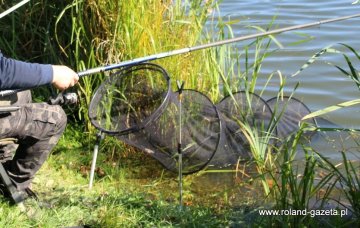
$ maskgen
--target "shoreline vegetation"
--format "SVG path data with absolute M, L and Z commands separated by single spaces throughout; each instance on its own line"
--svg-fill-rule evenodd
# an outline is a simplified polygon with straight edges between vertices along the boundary
M 247 163 L 240 163 L 232 169 L 224 170 L 206 169 L 194 174 L 184 176 L 183 209 L 179 209 L 177 175 L 166 170 L 156 161 L 146 154 L 126 145 L 113 137 L 106 137 L 100 148 L 93 190 L 88 189 L 89 174 L 96 131 L 89 122 L 87 112 L 91 97 L 104 78 L 108 77 L 108 73 L 83 77 L 76 91 L 81 99 L 78 106 L 65 107 L 69 121 L 64 135 L 50 157 L 34 180 L 33 188 L 41 201 L 27 200 L 24 208 L 12 206 L 0 196 L 0 227 L 71 227 L 75 226 L 94 227 L 241 227 L 245 226 L 306 227 L 314 226 L 353 227 L 360 225 L 360 187 L 359 162 L 350 159 L 347 149 L 341 150 L 341 162 L 335 163 L 313 148 L 304 136 L 310 130 L 310 126 L 302 125 L 296 134 L 288 138 L 278 147 L 270 148 L 271 135 L 257 135 L 252 128 L 244 126 L 252 146 L 253 160 Z M 84 0 L 41 0 L 32 2 L 0 20 L 0 27 L 3 33 L 0 42 L 1 51 L 7 56 L 26 61 L 67 65 L 78 71 L 171 50 L 231 38 L 233 34 L 231 27 L 232 21 L 223 21 L 219 18 L 214 18 L 219 10 L 217 1 L 207 0 L 162 1 L 150 0 L 126 1 Z M 236 91 L 254 92 L 258 77 L 262 77 L 261 64 L 274 52 L 273 48 L 281 45 L 275 36 L 259 38 L 250 42 L 241 51 L 234 45 L 227 45 L 155 61 L 166 69 L 172 79 L 185 81 L 185 88 L 198 90 L 215 102 Z M 345 64 L 334 63 L 332 67 L 346 77 L 350 77 L 359 88 L 359 71 L 355 68 L 359 65 L 360 55 L 351 47 L 343 45 L 352 54 L 351 58 L 334 47 L 328 47 L 322 52 L 310 57 L 308 63 L 299 72 L 309 67 L 323 55 L 328 53 L 343 55 Z M 347 140 L 352 139 L 360 149 L 358 129 L 332 129 L 317 129 L 317 133 L 342 132 Z M 33 91 L 35 101 L 46 101 L 51 94 L 49 88 L 40 88 Z M 278 70 L 267 77 L 280 77 L 277 98 L 283 97 L 286 78 Z M 277 210 L 281 215 L 259 215 L 262 210 Z M 336 105 L 314 113 L 319 116 L 336 109 Z M 268 28 L 254 28 L 255 31 L 269 29 L 276 24 L 276 20 L 269 22 Z M 2 11 L 12 6 L 4 3 L 0 6 Z M 296 158 L 299 154 L 303 157 L 300 161 Z M 345 105 L 357 105 L 355 101 Z

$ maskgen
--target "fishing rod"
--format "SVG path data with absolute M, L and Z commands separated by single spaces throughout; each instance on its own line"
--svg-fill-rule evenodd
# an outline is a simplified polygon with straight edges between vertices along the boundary
M 6 10 L 0 14 L 0 19 L 5 16 L 9 14 L 17 9 L 30 1 L 31 0 L 24 0 L 20 2 L 13 6 L 7 10 Z
M 242 41 L 257 38 L 281 33 L 289 31 L 301 29 L 310 27 L 319 26 L 323 24 L 346 20 L 353 18 L 360 17 L 360 13 L 352 15 L 334 18 L 332 19 L 322 20 L 315 22 L 299 25 L 292 26 L 259 33 L 238 37 L 228 39 L 220 41 L 204 44 L 196 46 L 179 49 L 161 53 L 156 54 L 144 57 L 136 58 L 131 60 L 125 61 L 119 63 L 102 66 L 90 69 L 84 71 L 78 72 L 79 77 L 81 77 L 104 72 L 124 67 L 135 65 L 142 63 L 156 60 L 177 55 L 189 53 L 191 52 L 209 48 Z M 23 90 L 8 90 L 0 92 L 0 97 L 9 95 Z
M 353 18 L 360 17 L 360 14 L 355 14 L 353 15 L 347 16 L 330 19 L 299 25 L 292 26 L 254 34 L 245 36 L 237 37 L 215 42 L 191 47 L 184 48 L 176 50 L 161 53 L 152 55 L 146 57 L 136 58 L 131 60 L 105 66 L 98 67 L 80 72 L 78 73 L 80 77 L 107 71 L 127 66 L 135 65 L 141 63 L 160 59 L 172 56 L 189 53 L 195 51 L 204 49 L 223 45 L 236 42 L 252 39 L 265 36 L 272 35 L 294 30 L 317 26 L 323 24 L 345 20 Z

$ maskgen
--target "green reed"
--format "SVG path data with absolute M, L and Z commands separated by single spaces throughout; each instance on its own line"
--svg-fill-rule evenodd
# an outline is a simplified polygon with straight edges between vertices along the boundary
M 54 0 L 43 0 L 28 5 L 0 22 L 3 26 L 5 31 L 13 31 L 0 38 L 0 43 L 5 54 L 11 57 L 37 62 L 68 65 L 78 71 L 134 58 L 208 42 L 232 37 L 231 22 L 224 22 L 220 20 L 217 24 L 213 24 L 210 29 L 204 30 L 205 21 L 215 21 L 209 16 L 212 10 L 218 10 L 218 6 L 212 1 L 134 1 L 126 2 L 118 1 L 71 0 L 59 2 Z M 259 72 L 261 63 L 265 56 L 255 56 L 255 64 L 248 63 L 245 70 L 241 73 L 239 59 L 243 54 L 233 45 L 226 45 L 221 47 L 205 50 L 181 56 L 176 56 L 158 61 L 169 73 L 173 81 L 184 80 L 186 88 L 194 88 L 205 93 L 213 100 L 218 100 L 224 94 L 245 88 L 242 84 L 249 71 L 254 68 L 254 76 Z M 84 121 L 87 131 L 92 129 L 87 116 L 87 109 L 93 93 L 103 80 L 104 76 L 100 74 L 82 78 L 77 90 L 80 96 L 80 104 L 75 118 Z M 250 45 L 257 45 L 257 49 L 261 49 L 261 40 Z M 252 80 L 251 86 L 255 84 L 255 76 Z M 223 90 L 222 84 L 229 89 Z M 257 51 L 255 55 L 261 52 Z
M 142 1 L 125 2 L 117 1 L 75 1 L 70 5 L 59 15 L 56 25 L 56 35 L 59 46 L 66 56 L 72 56 L 75 48 L 75 60 L 77 69 L 91 68 L 100 65 L 109 64 L 157 53 L 193 45 L 197 42 L 201 34 L 202 27 L 206 18 L 206 13 L 211 3 L 200 5 L 201 1 L 183 1 L 174 3 L 170 1 Z M 173 79 L 180 79 L 191 82 L 191 74 L 198 66 L 194 64 L 197 54 L 186 56 L 173 57 L 159 62 L 170 74 Z M 81 115 L 86 118 L 86 110 L 93 92 L 101 82 L 102 77 L 92 76 L 83 79 L 80 85 L 80 94 L 82 98 Z M 69 23 L 69 18 L 72 18 L 69 37 L 63 37 L 63 23 Z
M 344 132 L 349 132 L 349 134 L 356 134 L 359 129 L 333 128 L 318 128 L 311 126 L 302 126 L 296 134 L 286 140 L 284 144 L 279 149 L 280 154 L 276 160 L 275 170 L 268 172 L 272 179 L 273 186 L 271 194 L 275 199 L 275 208 L 284 209 L 284 208 L 301 209 L 315 208 L 320 209 L 324 207 L 326 203 L 335 201 L 336 205 L 343 206 L 343 203 L 333 199 L 332 192 L 340 190 L 350 204 L 350 207 L 344 206 L 350 211 L 352 211 L 352 220 L 342 219 L 337 222 L 343 226 L 351 226 L 358 223 L 359 213 L 359 178 L 358 163 L 348 160 L 346 151 L 341 151 L 342 157 L 342 163 L 336 165 L 319 151 L 315 151 L 309 144 L 300 139 L 304 132 L 309 131 L 317 131 L 319 135 L 327 131 Z M 303 70 L 307 68 L 322 55 L 327 53 L 344 55 L 343 56 L 348 69 L 346 69 L 338 63 L 327 63 L 333 66 L 346 76 L 353 80 L 355 84 L 359 87 L 359 71 L 355 69 L 355 64 L 348 55 L 339 50 L 329 46 L 312 56 L 295 75 L 299 74 Z M 303 119 L 315 118 L 326 113 L 358 104 L 358 100 L 354 100 L 325 108 L 307 115 Z M 315 221 L 308 216 L 279 217 L 275 220 L 282 225 L 287 224 L 310 224 Z M 360 60 L 359 55 L 353 48 L 345 44 L 340 44 L 352 53 L 356 60 Z M 300 163 L 294 159 L 298 152 L 304 153 L 305 157 L 304 162 Z M 318 175 L 319 171 L 323 173 L 320 180 Z M 299 165 L 304 167 L 302 171 L 298 169 Z M 317 199 L 316 204 L 311 202 Z M 320 199 L 318 195 L 321 195 Z
M 305 132 L 317 130 L 312 126 L 302 127 L 290 137 L 284 140 L 280 147 L 271 147 L 271 140 L 277 140 L 271 135 L 271 131 L 265 131 L 265 135 L 259 133 L 264 132 L 246 125 L 246 123 L 239 123 L 243 133 L 250 143 L 250 149 L 258 174 L 257 179 L 261 182 L 265 195 L 269 201 L 274 203 L 274 208 L 281 209 L 292 209 L 296 210 L 313 209 L 322 209 L 327 203 L 332 201 L 332 193 L 339 188 L 335 187 L 339 182 L 345 196 L 350 203 L 353 213 L 353 217 L 358 218 L 358 197 L 359 193 L 358 184 L 359 176 L 358 167 L 348 160 L 343 152 L 343 161 L 345 173 L 339 171 L 338 167 L 334 165 L 327 159 L 312 148 L 309 144 L 302 139 Z M 257 40 L 255 58 L 253 67 L 247 64 L 249 58 L 246 51 L 245 60 L 246 65 L 245 80 L 246 91 L 254 91 L 256 81 L 260 71 L 261 64 L 271 52 L 267 51 L 270 43 L 266 43 L 264 47 Z M 331 47 L 328 47 L 323 50 L 312 57 L 296 74 L 308 67 L 324 53 L 329 53 L 342 54 L 346 63 L 348 70 L 341 67 L 337 64 L 329 64 L 336 67 L 339 71 L 354 81 L 357 86 L 359 86 L 359 72 L 346 54 Z M 313 218 L 308 215 L 302 216 L 287 216 L 271 218 L 269 222 L 273 224 L 298 226 L 300 224 L 309 225 L 314 222 L 322 224 L 317 218 Z M 353 100 L 339 105 L 335 105 L 313 113 L 305 117 L 303 120 L 316 117 L 335 110 L 358 104 L 359 100 Z M 277 71 L 269 76 L 267 84 L 276 73 L 280 76 L 280 82 L 278 94 L 279 100 L 283 94 L 282 88 L 285 84 L 285 78 L 282 77 L 281 72 Z M 347 131 L 351 132 L 358 131 L 358 129 L 326 129 L 318 128 L 318 132 L 331 130 L 336 131 Z M 359 55 L 353 48 L 345 44 L 340 44 L 349 50 L 354 55 L 356 60 L 360 60 Z M 294 159 L 298 153 L 302 153 L 305 157 L 302 163 Z M 281 114 L 273 119 L 272 125 L 275 126 Z M 324 173 L 320 181 L 318 175 L 319 171 Z M 256 52 L 266 51 L 263 57 Z M 348 225 L 353 224 L 357 220 L 351 220 Z M 252 68 L 252 74 L 248 70 Z M 229 83 L 223 78 L 223 82 Z M 341 218 L 339 223 L 345 220 Z M 298 84 L 294 89 L 293 96 Z M 337 220 L 339 216 L 332 219 Z M 266 90 L 266 85 L 262 90 Z M 230 86 L 225 88 L 229 90 Z
M 350 212 L 351 211 L 353 215 L 354 221 L 349 221 L 349 225 L 351 224 L 355 224 L 359 225 L 359 220 L 354 220 L 360 218 L 360 182 L 359 165 L 357 161 L 352 161 L 347 158 L 347 151 L 341 151 L 342 158 L 342 162 L 336 165 L 331 160 L 327 158 L 323 155 L 319 153 L 316 154 L 321 158 L 322 166 L 330 173 L 328 174 L 337 178 L 335 183 L 339 185 L 338 187 L 343 193 L 346 199 L 350 203 L 351 207 L 347 207 Z
M 24 60 L 43 63 L 62 64 L 68 65 L 77 71 L 96 67 L 100 65 L 105 65 L 157 53 L 195 45 L 202 42 L 202 31 L 210 9 L 216 5 L 211 1 L 203 1 L 199 0 L 193 1 L 131 1 L 125 2 L 121 1 L 69 0 L 60 2 L 53 0 L 44 0 L 33 2 L 10 15 L 0 21 L 4 35 L 0 39 L 1 49 L 7 56 Z M 212 83 L 208 75 L 213 74 L 210 69 L 205 66 L 210 58 L 205 51 L 171 58 L 157 62 L 167 70 L 174 81 L 178 79 L 186 81 L 186 86 L 190 88 L 200 87 L 204 90 L 217 94 L 217 83 Z M 77 90 L 80 96 L 80 104 L 76 118 L 84 122 L 87 130 L 91 130 L 91 126 L 87 118 L 87 109 L 93 93 L 102 81 L 104 76 L 99 74 L 82 78 Z M 11 6 L 3 5 L 4 9 Z
M 321 166 L 331 175 L 336 177 L 336 181 L 333 182 L 339 186 L 335 187 L 341 191 L 350 205 L 351 206 L 345 206 L 352 214 L 353 219 L 349 220 L 343 225 L 348 226 L 359 226 L 360 210 L 360 178 L 359 165 L 357 161 L 350 160 L 347 155 L 349 153 L 345 149 L 341 149 L 342 160 L 343 161 L 336 165 L 328 158 L 320 153 L 316 153 L 321 159 Z M 352 47 L 346 44 L 340 44 L 341 47 L 345 47 L 345 50 L 349 52 L 352 56 L 332 46 L 324 48 L 324 49 L 317 53 L 303 66 L 301 70 L 307 68 L 310 64 L 319 59 L 321 55 L 328 53 L 342 55 L 348 69 L 338 63 L 332 63 L 328 62 L 329 65 L 333 66 L 344 75 L 353 81 L 360 91 L 360 74 L 356 67 L 359 63 L 360 59 L 359 53 Z M 317 117 L 336 110 L 348 107 L 355 105 L 359 105 L 360 101 L 359 99 L 353 100 L 334 105 L 315 112 L 314 112 L 304 118 Z M 358 135 L 359 129 L 347 128 L 335 128 L 318 128 L 317 130 L 321 132 L 333 131 L 334 132 L 348 132 L 349 136 L 353 137 Z M 358 148 L 360 146 L 359 142 L 356 138 L 354 140 Z M 341 204 L 343 202 L 337 202 Z
M 281 148 L 279 158 L 276 162 L 280 173 L 271 172 L 271 176 L 274 183 L 272 193 L 275 199 L 275 208 L 280 209 L 308 210 L 313 209 L 322 209 L 328 200 L 330 194 L 335 186 L 334 177 L 333 173 L 327 173 L 318 181 L 318 173 L 321 172 L 318 154 L 313 150 L 303 138 L 305 128 L 303 124 L 298 132 L 285 142 Z M 299 224 L 310 224 L 314 221 L 311 220 L 309 213 L 305 215 L 282 217 L 276 219 L 278 223 L 285 224 L 289 222 L 294 225 Z M 300 161 L 296 160 L 296 154 L 301 152 L 304 153 L 304 159 Z M 322 192 L 322 197 L 318 197 L 320 192 Z

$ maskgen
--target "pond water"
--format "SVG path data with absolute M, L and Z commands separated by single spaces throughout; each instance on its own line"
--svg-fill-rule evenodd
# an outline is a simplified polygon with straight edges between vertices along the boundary
M 326 63 L 327 61 L 348 69 L 342 55 L 338 54 L 326 54 L 295 77 L 290 77 L 296 72 L 317 52 L 330 45 L 349 54 L 356 68 L 360 70 L 360 61 L 355 59 L 349 51 L 341 47 L 340 43 L 348 44 L 360 53 L 360 18 L 337 22 L 295 31 L 286 32 L 275 36 L 283 44 L 283 49 L 273 45 L 274 53 L 264 61 L 261 71 L 261 77 L 258 81 L 257 92 L 261 91 L 269 75 L 278 69 L 286 78 L 285 94 L 290 95 L 295 85 L 300 82 L 300 86 L 296 91 L 294 97 L 304 102 L 312 112 L 343 102 L 360 98 L 360 91 L 352 81 L 334 67 Z M 351 0 L 340 1 L 336 0 L 323 1 L 301 0 L 297 1 L 291 0 L 255 0 L 251 1 L 229 0 L 223 0 L 220 4 L 220 15 L 214 12 L 215 19 L 219 15 L 223 21 L 239 21 L 231 26 L 235 37 L 256 33 L 257 30 L 248 28 L 249 25 L 257 25 L 266 28 L 276 15 L 273 27 L 278 28 L 304 24 L 337 17 L 355 14 L 359 13 L 360 5 L 353 5 Z M 260 194 L 261 186 L 250 186 L 246 185 L 242 188 L 236 188 L 245 176 L 241 174 L 236 175 L 232 173 L 211 172 L 197 177 L 193 184 L 194 189 L 200 189 L 204 192 L 208 191 L 217 192 L 221 189 L 233 189 L 230 198 L 233 196 L 233 203 L 242 202 L 247 198 L 253 198 Z M 312 140 L 313 147 L 336 163 L 341 162 L 342 158 L 340 151 L 348 151 L 348 159 L 360 161 L 360 150 L 359 146 L 360 134 L 358 133 L 350 137 L 348 132 L 330 132 L 319 135 Z M 360 104 L 326 114 L 325 119 L 341 127 L 346 127 L 360 129 Z M 279 83 L 275 78 L 267 87 L 263 96 L 266 100 L 276 95 L 279 89 Z M 234 44 L 240 50 L 252 41 L 244 41 Z M 307 42 L 293 45 L 298 41 L 311 37 Z M 303 154 L 298 153 L 298 161 L 303 162 Z
M 339 103 L 360 98 L 360 91 L 353 82 L 333 66 L 326 63 L 327 61 L 348 69 L 342 54 L 326 54 L 295 77 L 290 76 L 298 71 L 307 60 L 317 52 L 330 45 L 347 53 L 352 57 L 351 53 L 338 44 L 343 43 L 350 45 L 360 53 L 360 31 L 359 27 L 360 18 L 347 20 L 283 33 L 276 36 L 283 46 L 282 49 L 273 44 L 274 53 L 264 61 L 261 71 L 261 77 L 258 81 L 257 90 L 260 91 L 271 73 L 279 70 L 286 78 L 285 92 L 290 95 L 295 85 L 300 82 L 300 86 L 296 91 L 294 96 L 304 102 L 313 112 Z M 352 0 L 339 1 L 335 0 L 323 1 L 301 0 L 297 1 L 289 0 L 256 0 L 252 1 L 224 0 L 220 3 L 220 16 L 223 21 L 239 21 L 231 26 L 235 37 L 242 36 L 258 32 L 257 30 L 248 28 L 249 24 L 266 28 L 276 15 L 273 28 L 280 28 L 304 24 L 337 17 L 357 14 L 360 8 L 360 4 L 356 5 L 352 4 Z M 354 158 L 359 159 L 359 151 L 357 144 L 348 139 L 348 133 L 328 133 L 327 137 L 342 139 L 337 142 L 322 139 L 313 143 L 333 159 L 340 158 L 337 147 L 347 147 L 357 152 L 357 156 L 353 152 Z M 324 118 L 342 127 L 348 127 L 360 129 L 360 104 L 346 108 L 324 115 Z M 267 99 L 276 95 L 279 88 L 278 76 L 274 78 L 266 88 L 263 98 Z M 235 44 L 240 50 L 252 41 L 244 41 Z M 352 58 L 355 68 L 360 69 L 360 61 Z M 309 41 L 294 45 L 298 41 L 306 39 L 310 37 Z

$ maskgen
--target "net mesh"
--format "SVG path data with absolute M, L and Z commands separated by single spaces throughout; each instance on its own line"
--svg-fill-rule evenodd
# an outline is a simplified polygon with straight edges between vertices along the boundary
M 256 132 L 257 138 L 268 137 L 281 139 L 297 131 L 302 118 L 311 112 L 301 101 L 287 96 L 280 100 L 276 97 L 266 101 L 256 94 L 241 92 L 231 94 L 214 105 L 208 97 L 196 90 L 181 89 L 174 93 L 170 87 L 170 79 L 165 70 L 156 64 L 145 63 L 123 69 L 113 74 L 103 82 L 93 97 L 89 109 L 89 117 L 93 125 L 103 132 L 110 134 L 130 145 L 136 147 L 155 158 L 166 168 L 173 171 L 178 170 L 178 154 L 182 153 L 182 172 L 186 174 L 196 172 L 208 165 L 219 167 L 223 167 L 236 164 L 238 161 L 251 159 L 252 155 L 250 150 L 249 131 Z M 266 144 L 273 144 L 275 140 L 268 140 Z M 314 120 L 310 120 L 311 123 L 316 124 Z
M 121 70 L 113 74 L 98 88 L 91 101 L 89 109 L 89 117 L 92 124 L 103 132 L 110 134 L 126 134 L 129 132 L 136 131 L 150 123 L 154 119 L 161 114 L 162 110 L 166 105 L 168 101 L 168 95 L 170 91 L 170 79 L 164 69 L 157 65 L 153 64 L 142 64 L 130 67 Z
M 256 131 L 259 137 L 271 131 L 271 121 L 273 117 L 271 109 L 262 98 L 255 94 L 243 92 L 238 92 L 223 98 L 216 106 L 219 112 L 222 123 L 222 133 L 221 142 L 215 155 L 210 164 L 217 167 L 222 167 L 235 164 L 239 160 L 248 160 L 251 156 L 249 141 L 245 134 L 248 133 L 247 130 Z
M 200 170 L 210 161 L 216 151 L 220 138 L 220 120 L 216 108 L 213 104 L 206 96 L 199 92 L 192 90 L 183 90 L 179 99 L 179 92 L 171 93 L 169 102 L 167 106 L 163 111 L 161 115 L 150 124 L 140 131 L 125 135 L 117 136 L 122 140 L 129 144 L 139 148 L 155 158 L 168 169 L 173 171 L 177 170 L 177 157 L 179 152 L 182 152 L 183 168 L 183 173 L 192 173 Z
M 280 140 L 285 138 L 291 135 L 296 132 L 299 128 L 303 117 L 311 113 L 310 109 L 302 102 L 295 98 L 286 96 L 280 99 L 277 97 L 272 98 L 267 101 L 267 103 L 275 115 L 278 120 L 278 122 L 276 126 L 277 130 L 277 136 Z M 307 123 L 316 126 L 316 122 L 314 118 L 307 119 Z

